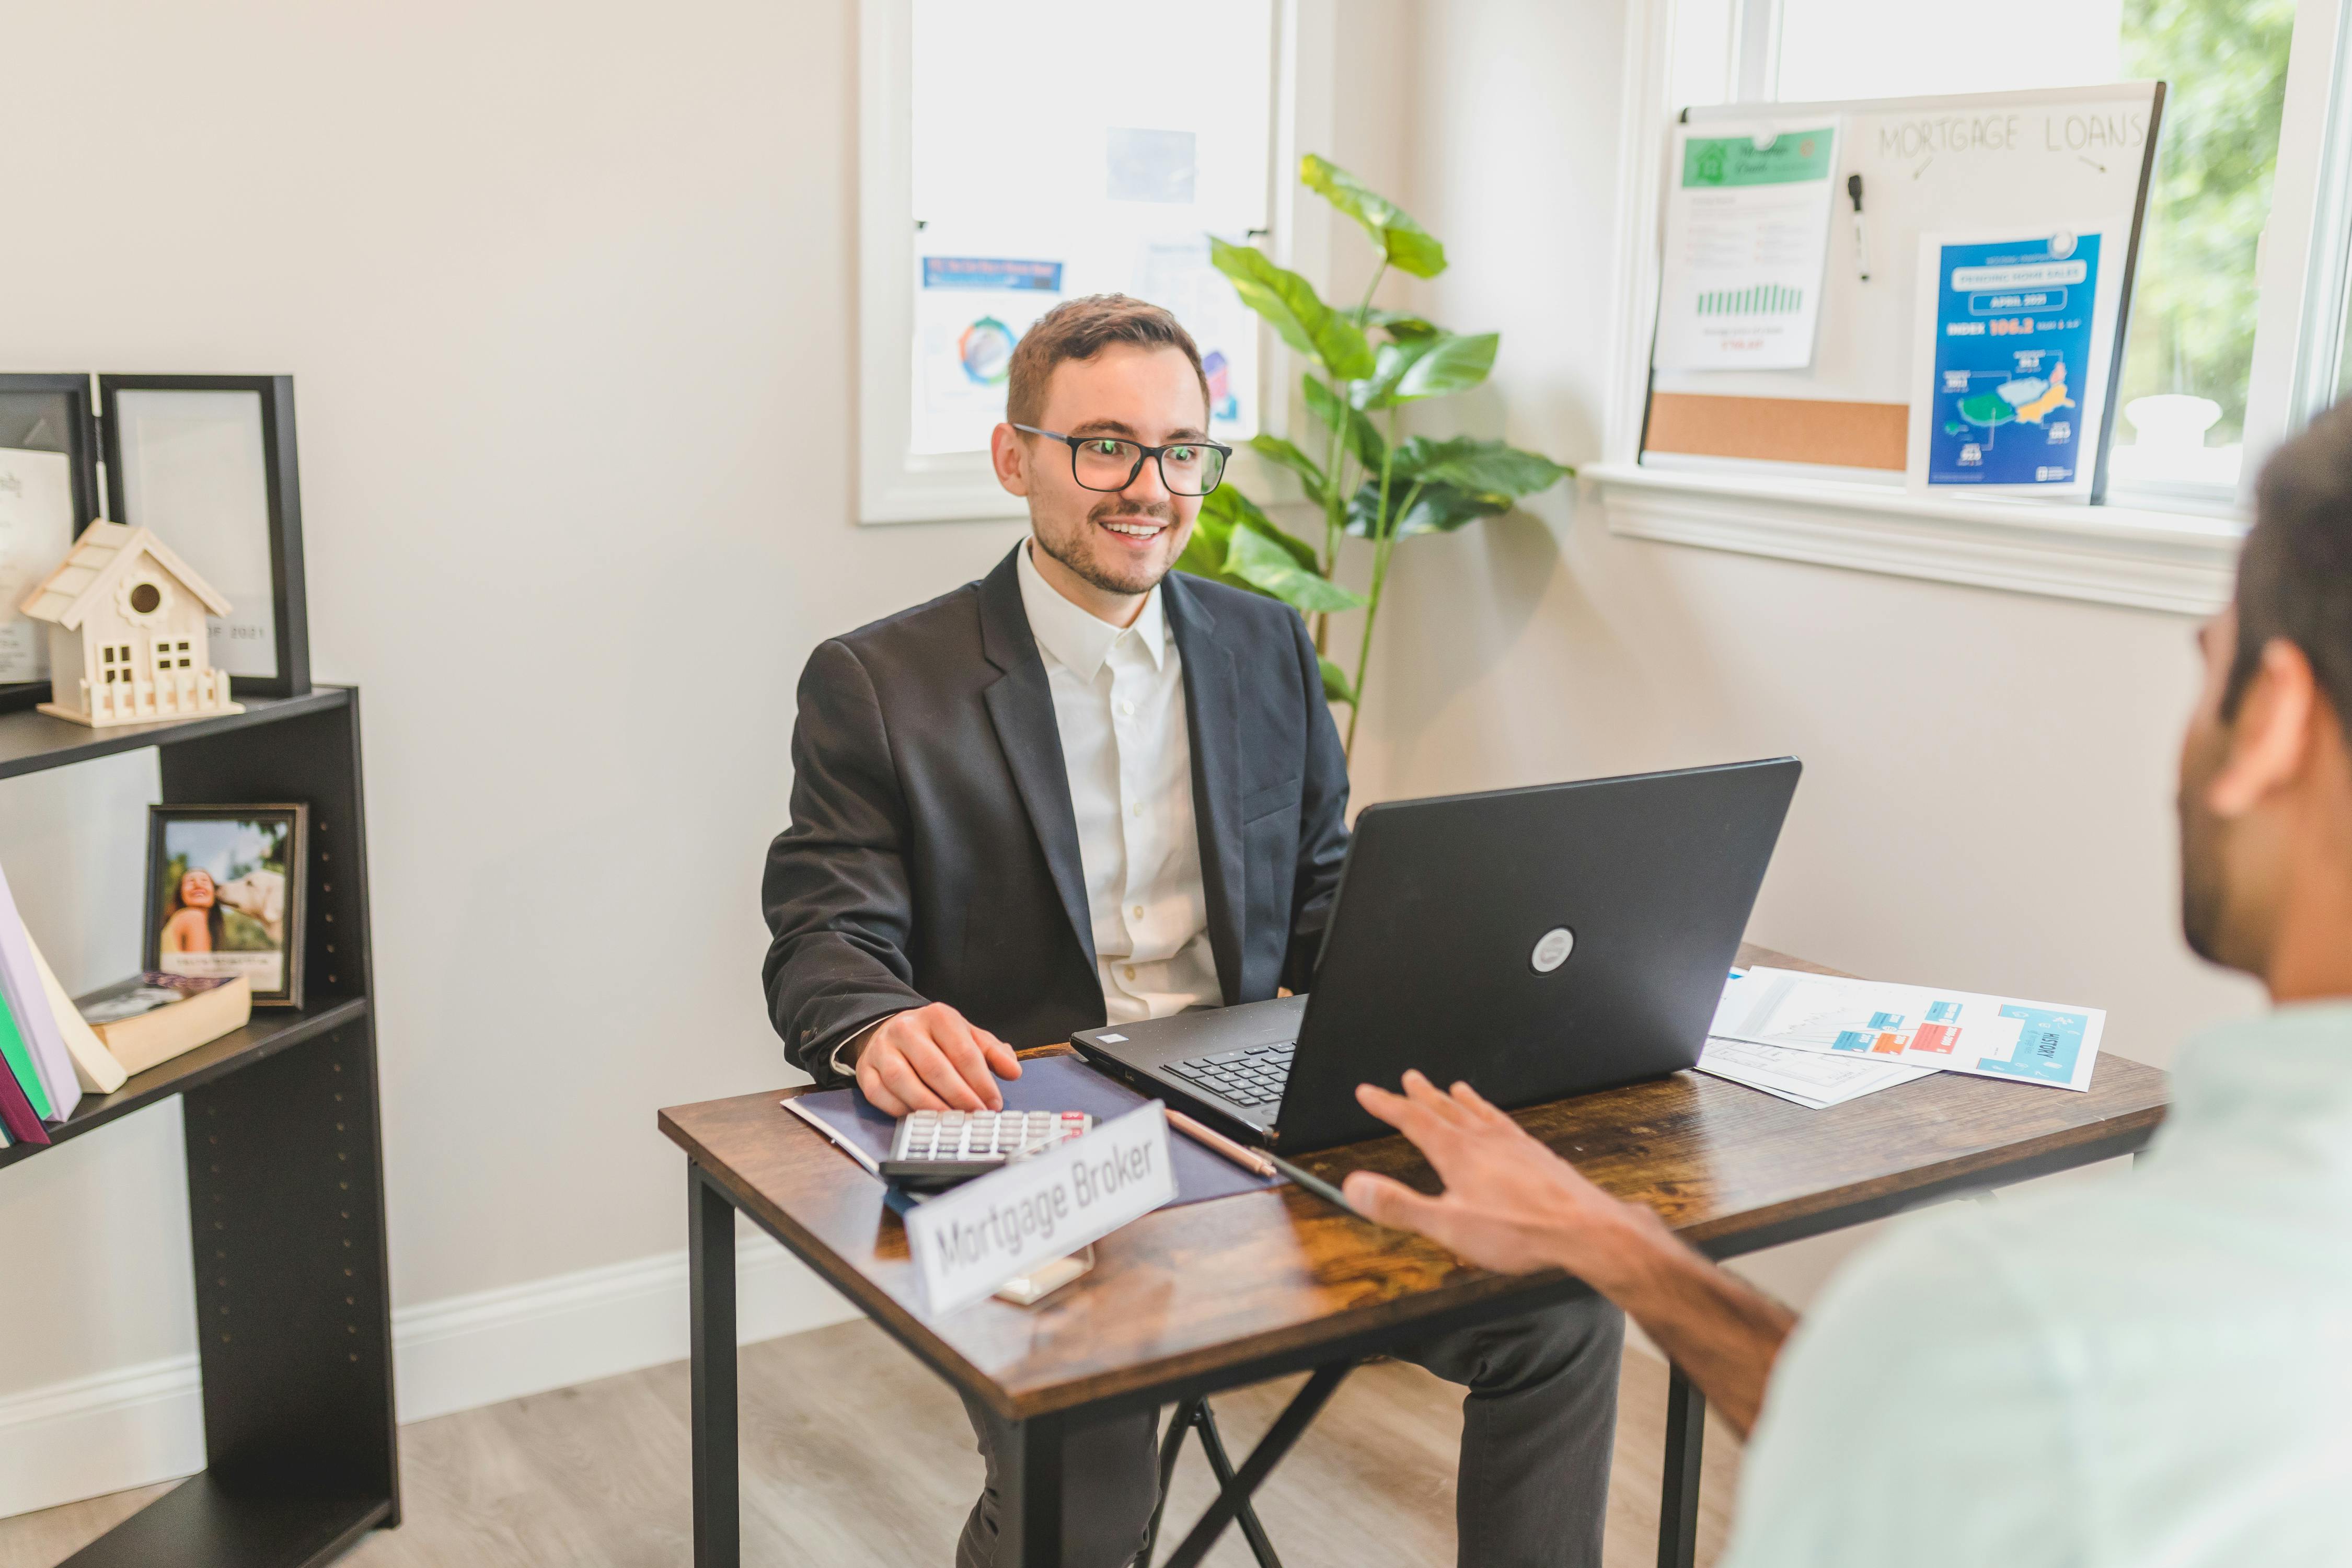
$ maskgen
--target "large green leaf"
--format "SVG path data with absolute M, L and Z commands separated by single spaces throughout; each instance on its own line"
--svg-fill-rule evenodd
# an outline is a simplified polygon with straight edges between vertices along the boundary
M 1317 574 L 1310 565 L 1302 565 L 1286 546 L 1245 524 L 1233 529 L 1225 568 L 1228 574 L 1308 615 L 1336 613 L 1361 607 L 1367 602 L 1360 596 Z
M 1322 301 L 1306 278 L 1280 267 L 1252 247 L 1233 245 L 1211 236 L 1212 263 L 1232 281 L 1243 301 L 1274 326 L 1287 344 L 1317 359 L 1335 378 L 1353 379 L 1370 374 L 1373 362 L 1371 346 L 1360 327 L 1343 311 L 1332 310 Z
M 1319 465 L 1287 439 L 1260 433 L 1249 441 L 1249 446 L 1261 456 L 1290 471 L 1298 478 L 1308 500 L 1319 510 L 1327 505 L 1327 479 Z
M 1222 486 L 1203 501 L 1183 551 L 1174 563 L 1174 569 L 1255 592 L 1255 585 L 1227 573 L 1225 563 L 1239 513 L 1233 502 L 1239 498 L 1231 486 Z
M 1519 498 L 1542 491 L 1575 471 L 1539 455 L 1509 447 L 1503 443 L 1465 437 L 1439 440 L 1415 436 L 1399 446 L 1394 462 L 1394 471 L 1414 480 L 1433 480 L 1472 491 L 1496 493 Z
M 1336 662 L 1327 657 L 1318 656 L 1326 701 L 1345 703 L 1352 707 L 1357 702 L 1357 695 L 1346 674 Z
M 1432 531 L 1451 531 L 1478 518 L 1501 514 L 1510 510 L 1513 499 L 1507 494 L 1470 490 L 1436 481 L 1417 487 L 1391 479 L 1390 502 L 1391 514 L 1383 526 L 1375 521 L 1379 509 L 1378 479 L 1368 479 L 1353 496 L 1344 527 L 1354 537 L 1378 539 L 1389 529 L 1399 538 Z
M 1441 333 L 1434 336 L 1383 343 L 1378 348 L 1374 374 L 1351 390 L 1358 407 L 1371 409 L 1459 392 L 1482 383 L 1490 372 L 1499 341 L 1496 333 L 1465 334 Z
M 1349 446 L 1364 469 L 1377 472 L 1386 454 L 1386 444 L 1370 419 L 1343 402 L 1329 386 L 1312 375 L 1303 377 L 1304 399 L 1308 411 L 1328 429 L 1345 428 Z
M 1256 504 L 1233 486 L 1223 485 L 1202 501 L 1202 515 L 1213 515 L 1222 521 L 1225 528 L 1246 527 L 1280 545 L 1302 566 L 1320 572 L 1313 547 L 1286 531 Z M 1225 559 L 1228 571 L 1231 567 L 1229 545 Z
M 1301 181 L 1362 226 L 1381 248 L 1390 265 L 1417 277 L 1431 279 L 1445 269 L 1446 262 L 1443 245 L 1391 202 L 1370 189 L 1349 173 L 1311 153 L 1301 160 Z

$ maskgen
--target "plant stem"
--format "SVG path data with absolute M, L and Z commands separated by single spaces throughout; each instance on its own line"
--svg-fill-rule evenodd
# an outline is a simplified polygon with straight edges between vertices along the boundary
M 1346 439 L 1348 413 L 1355 406 L 1348 392 L 1350 384 L 1333 377 L 1332 388 L 1342 406 L 1342 420 L 1331 432 L 1327 452 L 1326 536 L 1319 567 L 1326 579 L 1335 580 L 1349 491 L 1344 472 L 1349 447 Z M 1383 255 L 1352 317 L 1360 329 L 1368 313 L 1374 294 L 1390 266 Z M 1318 657 L 1328 653 L 1328 615 L 1318 616 L 1313 637 Z M 1350 731 L 1356 705 L 1351 704 Z
M 1392 515 L 1388 507 L 1397 413 L 1392 409 L 1390 414 L 1387 447 L 1383 458 L 1379 508 L 1375 515 L 1379 522 L 1374 561 L 1353 686 L 1354 693 L 1348 729 L 1343 741 L 1343 754 L 1351 759 L 1353 742 L 1362 710 L 1373 632 L 1399 521 L 1410 512 L 1423 487 L 1417 482 L 1406 493 L 1402 503 Z

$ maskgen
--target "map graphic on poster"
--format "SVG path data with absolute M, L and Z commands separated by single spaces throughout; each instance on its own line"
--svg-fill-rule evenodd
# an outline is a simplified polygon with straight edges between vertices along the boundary
M 1870 1057 L 1874 1059 L 2086 1091 L 2105 1016 L 2103 1010 L 2066 1008 L 1967 992 L 1845 979 L 1758 966 L 1726 987 L 1711 1034 L 1793 1049 Z
M 2091 374 L 2090 354 L 2101 236 L 2061 231 L 2019 240 L 1947 244 L 1927 236 L 1923 258 L 1936 282 L 1934 383 L 1928 441 L 1927 483 L 1932 486 L 2074 486 L 2084 455 L 2082 399 Z

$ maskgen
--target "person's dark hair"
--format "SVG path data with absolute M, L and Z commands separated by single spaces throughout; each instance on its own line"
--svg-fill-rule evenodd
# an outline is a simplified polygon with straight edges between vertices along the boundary
M 1042 416 L 1051 374 L 1062 362 L 1088 360 L 1114 343 L 1177 348 L 1185 355 L 1199 379 L 1205 409 L 1212 400 L 1202 358 L 1193 339 L 1171 312 L 1158 306 L 1120 294 L 1098 294 L 1069 300 L 1045 313 L 1029 329 L 1013 350 L 1008 371 L 1006 418 L 1010 423 L 1035 425 Z
M 2343 722 L 2352 726 L 2352 398 L 2322 414 L 2265 462 L 2256 487 L 2255 521 L 2241 553 L 2235 595 L 2238 621 L 2235 654 L 2221 710 L 2230 719 L 2259 665 L 2263 646 L 2277 637 L 2299 647 L 2312 666 L 2315 681 Z

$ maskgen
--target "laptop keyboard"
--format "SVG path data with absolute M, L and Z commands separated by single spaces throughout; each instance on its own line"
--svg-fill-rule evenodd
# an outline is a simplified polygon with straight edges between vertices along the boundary
M 1200 1056 L 1172 1064 L 1163 1069 L 1234 1104 L 1254 1109 L 1280 1103 L 1295 1048 L 1295 1041 Z

